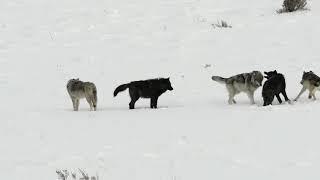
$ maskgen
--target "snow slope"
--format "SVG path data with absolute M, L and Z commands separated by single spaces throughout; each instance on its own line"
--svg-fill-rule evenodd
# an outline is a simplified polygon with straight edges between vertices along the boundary
M 0 5 L 0 90 L 1 94 L 0 113 L 0 175 L 6 179 L 19 180 L 33 180 L 56 179 L 56 169 L 76 170 L 81 167 L 91 174 L 98 174 L 102 180 L 186 180 L 239 179 L 243 180 L 298 179 L 319 180 L 320 153 L 318 110 L 320 102 L 308 100 L 305 94 L 297 103 L 262 107 L 261 88 L 255 94 L 257 105 L 252 106 L 245 95 L 237 96 L 238 105 L 228 106 L 225 87 L 209 79 L 213 75 L 229 76 L 254 70 L 277 70 L 286 76 L 288 96 L 293 99 L 301 88 L 300 81 L 303 70 L 312 70 L 320 74 L 319 27 L 320 1 L 308 0 L 310 10 L 287 14 L 274 13 L 281 7 L 281 0 L 238 1 L 230 0 L 91 0 L 73 0 L 61 1 L 39 0 L 1 0 Z M 159 100 L 159 110 L 148 109 L 149 100 L 139 100 L 135 111 L 128 110 L 129 97 L 127 92 L 119 94 L 115 99 L 111 95 L 117 85 L 134 80 L 170 76 L 174 90 L 161 96 Z M 81 111 L 72 112 L 72 105 L 65 88 L 68 79 L 78 77 L 85 81 L 94 81 L 98 88 L 98 112 L 90 112 L 85 101 L 81 101 Z M 226 20 L 233 27 L 226 29 L 213 28 L 211 24 L 218 20 Z M 207 64 L 212 64 L 210 68 L 203 68 Z

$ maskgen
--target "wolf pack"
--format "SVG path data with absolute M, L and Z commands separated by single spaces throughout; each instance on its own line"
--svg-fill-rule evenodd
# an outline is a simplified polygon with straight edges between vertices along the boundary
M 255 104 L 254 95 L 255 91 L 261 86 L 265 77 L 266 80 L 263 85 L 262 90 L 263 106 L 272 105 L 275 96 L 280 104 L 283 102 L 280 96 L 280 94 L 284 97 L 284 101 L 291 103 L 291 102 L 286 93 L 286 83 L 284 75 L 275 71 L 264 72 L 265 76 L 259 71 L 254 71 L 247 73 L 238 74 L 227 78 L 216 76 L 211 77 L 212 80 L 225 85 L 228 93 L 228 104 L 236 104 L 235 96 L 242 92 L 247 94 L 251 104 Z M 150 108 L 157 108 L 158 100 L 161 95 L 167 91 L 171 91 L 174 89 L 171 85 L 170 78 L 157 78 L 147 80 L 133 81 L 119 86 L 114 90 L 113 94 L 115 98 L 119 93 L 128 89 L 131 100 L 129 103 L 129 109 L 135 109 L 135 103 L 141 98 L 146 98 L 150 99 Z M 90 82 L 84 82 L 78 79 L 70 79 L 67 84 L 67 90 L 72 102 L 74 111 L 78 111 L 80 99 L 86 99 L 90 107 L 90 110 L 97 111 L 97 89 L 94 83 Z M 320 77 L 311 71 L 307 72 L 304 71 L 300 83 L 302 85 L 302 89 L 294 100 L 296 102 L 307 89 L 309 91 L 308 98 L 311 99 L 316 100 L 315 92 L 320 89 Z

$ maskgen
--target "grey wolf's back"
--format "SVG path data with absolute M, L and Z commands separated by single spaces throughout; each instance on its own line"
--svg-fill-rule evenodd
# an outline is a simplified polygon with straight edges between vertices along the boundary
M 67 84 L 67 88 L 69 93 L 78 92 L 84 92 L 84 90 L 85 84 L 81 81 L 72 81 Z

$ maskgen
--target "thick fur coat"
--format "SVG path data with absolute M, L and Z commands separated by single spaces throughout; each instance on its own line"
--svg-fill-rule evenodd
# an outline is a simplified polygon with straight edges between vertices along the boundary
M 286 85 L 285 78 L 282 74 L 278 73 L 275 69 L 275 71 L 265 72 L 265 78 L 267 78 L 267 81 L 264 83 L 262 91 L 262 96 L 264 101 L 263 106 L 271 105 L 274 99 L 274 97 L 275 95 L 281 105 L 282 101 L 280 97 L 280 93 L 284 96 L 285 100 L 285 101 L 289 101 L 289 98 L 287 97 L 286 90 Z
M 236 102 L 234 98 L 235 95 L 241 93 L 239 92 L 243 92 L 247 94 L 250 100 L 251 104 L 255 104 L 254 97 L 254 93 L 261 85 L 262 87 L 262 82 L 264 77 L 260 71 L 253 71 L 249 73 L 244 73 L 229 77 L 230 78 L 225 78 L 218 76 L 212 76 L 212 80 L 216 81 L 220 83 L 225 84 L 227 89 L 229 98 L 228 99 L 228 103 L 231 104 L 235 104 Z
M 140 98 L 150 98 L 150 107 L 153 108 L 157 108 L 157 104 L 159 96 L 166 92 L 168 90 L 172 91 L 173 89 L 170 82 L 169 78 L 160 78 L 156 79 L 151 79 L 147 80 L 135 81 L 125 84 L 123 84 L 117 87 L 114 92 L 114 96 L 117 96 L 118 93 L 125 90 L 129 87 L 129 93 L 131 100 L 129 104 L 129 109 L 134 109 L 136 101 Z
M 83 98 L 87 98 L 86 99 L 89 104 L 90 108 L 90 110 L 95 110 L 96 112 L 97 104 L 97 90 L 95 84 L 91 82 L 83 82 L 78 79 L 70 79 L 67 84 L 67 90 L 70 97 L 72 101 L 74 111 L 78 111 L 79 105 L 79 100 Z
M 315 74 L 311 71 L 307 72 L 304 71 L 302 77 L 302 81 L 301 79 L 300 83 L 303 86 L 300 92 L 296 98 L 293 100 L 297 101 L 302 94 L 308 89 L 309 91 L 308 99 L 309 97 L 309 99 L 314 98 L 312 99 L 316 100 L 315 92 L 320 89 L 320 77 Z

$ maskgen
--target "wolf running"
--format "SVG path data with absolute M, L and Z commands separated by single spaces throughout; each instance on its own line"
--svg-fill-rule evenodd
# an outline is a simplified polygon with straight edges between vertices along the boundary
M 255 104 L 254 94 L 257 89 L 262 86 L 262 88 L 263 107 L 264 106 L 272 105 L 275 96 L 279 103 L 283 103 L 280 94 L 282 94 L 285 101 L 291 103 L 291 101 L 288 97 L 286 91 L 286 83 L 284 75 L 275 70 L 273 71 L 264 72 L 265 76 L 259 71 L 255 70 L 255 71 L 243 73 L 226 78 L 219 76 L 211 76 L 212 80 L 225 85 L 228 93 L 228 104 L 236 104 L 235 96 L 242 92 L 247 94 L 251 104 Z M 173 89 L 169 78 L 157 78 L 155 79 L 151 79 L 135 81 L 120 85 L 114 90 L 113 96 L 116 97 L 118 93 L 129 89 L 130 102 L 129 103 L 129 109 L 135 109 L 135 103 L 141 98 L 146 98 L 150 99 L 150 108 L 155 109 L 158 107 L 158 100 L 161 95 L 167 91 L 172 91 Z M 97 111 L 97 89 L 94 83 L 90 82 L 84 82 L 77 79 L 70 79 L 67 84 L 67 91 L 72 101 L 74 111 L 78 111 L 79 107 L 79 100 L 85 98 L 90 106 L 90 110 Z M 306 90 L 309 90 L 308 98 L 316 100 L 315 92 L 320 89 L 320 77 L 311 71 L 307 72 L 304 71 L 300 83 L 302 85 L 302 89 L 294 100 L 296 102 Z M 268 80 L 264 81 L 263 87 L 262 85 L 264 78 Z

